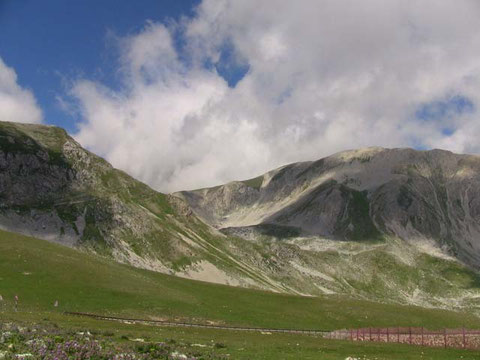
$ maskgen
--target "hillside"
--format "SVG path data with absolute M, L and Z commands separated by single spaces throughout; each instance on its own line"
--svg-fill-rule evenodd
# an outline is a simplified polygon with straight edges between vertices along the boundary
M 62 129 L 49 126 L 0 123 L 0 228 L 54 242 L 137 267 L 188 278 L 218 283 L 299 295 L 346 295 L 360 299 L 454 309 L 470 309 L 476 312 L 480 301 L 480 277 L 472 267 L 477 259 L 475 234 L 477 230 L 477 158 L 439 151 L 421 152 L 406 149 L 398 150 L 371 149 L 343 153 L 315 162 L 292 164 L 246 182 L 236 182 L 210 189 L 166 195 L 157 192 L 84 149 Z
M 187 201 L 198 216 L 226 234 L 239 236 L 261 247 L 265 252 L 274 255 L 268 259 L 278 274 L 283 273 L 286 279 L 296 278 L 297 289 L 305 276 L 311 281 L 303 284 L 305 293 L 313 293 L 312 286 L 328 293 L 347 293 L 435 306 L 454 306 L 478 299 L 478 272 L 467 268 L 479 268 L 480 250 L 480 156 L 460 155 L 441 150 L 423 151 L 400 149 L 371 148 L 344 152 L 313 162 L 296 163 L 279 168 L 254 179 L 234 182 L 222 186 L 175 194 Z
M 207 283 L 162 274 L 125 265 L 91 254 L 83 254 L 71 249 L 26 236 L 0 231 L 0 272 L 1 294 L 7 309 L 12 309 L 14 294 L 20 297 L 20 311 L 25 312 L 49 311 L 53 312 L 76 311 L 155 319 L 174 319 L 201 323 L 210 322 L 225 324 L 263 327 L 305 329 L 334 329 L 348 327 L 381 326 L 427 326 L 431 328 L 454 327 L 460 324 L 470 327 L 480 327 L 480 320 L 468 314 L 449 311 L 425 309 L 419 307 L 382 304 L 352 299 L 342 296 L 303 297 Z M 57 299 L 59 304 L 57 309 L 53 305 Z
M 426 348 L 397 344 L 340 341 L 324 339 L 318 336 L 167 327 L 155 327 L 136 324 L 101 321 L 65 315 L 63 311 L 86 311 L 119 316 L 241 326 L 301 329 L 336 329 L 348 327 L 387 326 L 424 326 L 431 329 L 464 326 L 477 329 L 480 325 L 478 318 L 467 313 L 377 303 L 337 296 L 304 297 L 212 284 L 170 276 L 121 264 L 97 255 L 79 252 L 73 249 L 26 236 L 0 231 L 0 294 L 4 298 L 0 305 L 0 333 L 12 335 L 12 331 L 23 332 L 16 339 L 14 352 L 21 352 L 21 343 L 35 337 L 54 339 L 55 343 L 67 341 L 73 337 L 76 341 L 84 334 L 105 346 L 115 344 L 137 350 L 152 343 L 166 344 L 201 359 L 254 359 L 318 359 L 319 354 L 325 359 L 344 359 L 350 357 L 380 359 L 477 359 L 478 351 Z M 10 351 L 9 344 L 12 338 L 4 337 L 8 340 L 0 345 L 0 350 Z M 19 295 L 18 312 L 13 311 L 13 295 Z
M 50 126 L 0 122 L 0 228 L 28 235 L 99 254 L 135 266 L 177 275 L 215 282 L 262 287 L 273 287 L 266 278 L 256 274 L 247 266 L 233 258 L 228 251 L 215 246 L 225 237 L 196 218 L 181 200 L 157 192 L 113 167 L 103 159 L 85 150 L 62 129 Z

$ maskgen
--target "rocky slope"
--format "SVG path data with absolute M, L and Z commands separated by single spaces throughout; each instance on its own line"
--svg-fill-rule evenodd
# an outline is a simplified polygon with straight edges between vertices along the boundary
M 317 161 L 289 164 L 252 180 L 233 182 L 222 186 L 175 194 L 187 201 L 199 217 L 224 233 L 240 237 L 259 246 L 276 269 L 271 276 L 291 284 L 307 294 L 315 293 L 315 288 L 326 293 L 345 292 L 368 297 L 384 298 L 426 305 L 446 306 L 477 302 L 479 281 L 477 270 L 480 264 L 480 156 L 459 155 L 443 150 L 422 151 L 403 149 L 369 148 L 360 150 L 342 152 Z
M 465 265 L 477 266 L 479 262 L 478 240 L 479 224 L 478 187 L 479 159 L 473 156 L 457 155 L 442 151 L 420 152 L 408 149 L 370 149 L 342 153 L 317 161 L 289 165 L 248 181 L 235 182 L 214 188 L 168 195 L 159 193 L 132 178 L 83 148 L 63 130 L 55 127 L 0 122 L 0 228 L 33 236 L 109 257 L 135 266 L 206 281 L 308 295 L 341 293 L 363 298 L 450 308 L 475 308 L 480 300 L 480 280 L 478 273 Z
M 462 261 L 476 267 L 480 266 L 480 156 L 459 155 L 443 150 L 419 151 L 408 149 L 392 149 L 370 148 L 361 150 L 342 152 L 318 161 L 291 164 L 270 172 L 256 179 L 243 182 L 234 182 L 215 188 L 179 193 L 181 197 L 187 200 L 197 214 L 207 222 L 220 229 L 233 228 L 256 227 L 261 230 L 268 226 L 270 232 L 284 232 L 287 237 L 293 234 L 308 236 L 318 236 L 331 239 L 360 241 L 381 239 L 385 236 L 392 236 L 411 241 L 432 240 Z

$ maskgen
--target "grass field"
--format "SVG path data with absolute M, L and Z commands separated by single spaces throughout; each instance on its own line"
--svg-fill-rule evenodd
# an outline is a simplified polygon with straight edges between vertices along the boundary
M 179 320 L 203 323 L 207 322 L 258 327 L 329 330 L 353 327 L 422 326 L 433 329 L 444 327 L 461 327 L 480 328 L 480 319 L 469 314 L 407 306 L 374 303 L 337 296 L 326 296 L 317 298 L 293 296 L 231 287 L 187 280 L 121 265 L 106 259 L 35 239 L 0 231 L 0 293 L 3 297 L 0 313 L 0 320 L 27 324 L 44 322 L 68 329 L 95 329 L 100 332 L 113 330 L 115 340 L 122 341 L 120 336 L 144 337 L 154 341 L 163 341 L 167 338 L 186 343 L 223 343 L 226 347 L 215 350 L 237 359 L 344 359 L 348 356 L 373 359 L 479 359 L 480 353 L 460 350 L 427 349 L 405 345 L 362 343 L 356 343 L 328 340 L 313 336 L 248 333 L 222 330 L 163 328 L 140 325 L 131 325 L 65 316 L 62 311 L 76 311 L 144 318 Z M 13 298 L 16 294 L 20 297 L 19 312 L 13 312 Z M 52 306 L 57 299 L 59 307 Z
M 143 339 L 148 343 L 164 342 L 173 344 L 183 352 L 197 354 L 199 359 L 209 359 L 212 353 L 220 355 L 219 359 L 259 359 L 270 360 L 287 359 L 344 360 L 349 357 L 356 358 L 360 360 L 411 360 L 415 359 L 434 360 L 472 360 L 480 358 L 480 352 L 465 350 L 425 348 L 416 346 L 392 344 L 327 340 L 317 336 L 281 334 L 265 334 L 205 329 L 189 329 L 125 324 L 66 316 L 57 313 L 31 312 L 19 312 L 14 314 L 10 313 L 0 313 L 0 319 L 7 321 L 16 321 L 26 326 L 30 323 L 42 324 L 67 330 L 84 331 L 88 330 L 101 338 L 107 336 L 110 341 L 121 343 L 130 342 L 134 347 L 137 343 L 124 339 Z M 221 347 L 216 346 L 221 343 Z

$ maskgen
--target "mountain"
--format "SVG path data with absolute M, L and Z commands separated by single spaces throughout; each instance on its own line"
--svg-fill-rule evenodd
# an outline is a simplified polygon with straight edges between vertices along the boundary
M 282 234 L 286 237 L 299 236 L 315 236 L 336 240 L 364 241 L 381 239 L 385 236 L 392 236 L 411 241 L 433 241 L 463 262 L 478 268 L 480 264 L 480 157 L 471 155 L 458 155 L 444 150 L 420 151 L 405 149 L 368 148 L 360 150 L 342 152 L 314 162 L 304 162 L 287 165 L 254 179 L 213 188 L 180 193 L 200 217 L 210 224 L 221 229 L 245 229 Z
M 269 280 L 255 274 L 249 267 L 234 259 L 228 251 L 215 245 L 225 237 L 197 219 L 186 204 L 177 198 L 157 192 L 123 172 L 114 168 L 103 159 L 85 150 L 62 129 L 50 126 L 0 122 L 0 228 L 100 254 L 135 266 L 207 281 L 262 287 L 271 287 Z
M 269 172 L 259 177 L 245 181 L 237 181 L 221 186 L 175 194 L 187 201 L 196 214 L 203 220 L 226 234 L 239 236 L 262 247 L 271 256 L 269 260 L 289 279 L 297 276 L 291 272 L 299 272 L 308 278 L 315 279 L 310 283 L 325 292 L 350 292 L 370 296 L 394 298 L 421 304 L 458 303 L 466 299 L 474 299 L 478 294 L 478 269 L 480 265 L 480 156 L 460 155 L 441 150 L 421 151 L 410 149 L 367 148 L 339 153 L 317 161 L 294 163 Z M 454 292 L 445 297 L 432 288 L 450 288 L 466 273 L 465 281 L 473 287 L 466 292 Z M 296 280 L 297 287 L 303 280 Z
M 55 242 L 143 268 L 199 280 L 301 295 L 340 294 L 378 301 L 438 307 L 476 309 L 480 303 L 479 251 L 478 190 L 479 158 L 440 151 L 421 152 L 409 149 L 368 149 L 341 153 L 318 161 L 292 164 L 247 181 L 231 183 L 213 188 L 167 195 L 157 192 L 84 149 L 62 129 L 49 126 L 0 122 L 0 228 Z

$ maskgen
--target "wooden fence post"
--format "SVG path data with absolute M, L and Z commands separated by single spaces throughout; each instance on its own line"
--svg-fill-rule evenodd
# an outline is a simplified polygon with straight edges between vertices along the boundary
M 421 331 L 421 341 L 422 341 L 421 345 L 424 346 L 424 329 L 422 326 Z
M 378 333 L 377 338 L 378 342 L 380 342 L 380 335 L 381 329 L 379 328 L 377 329 Z
M 412 330 L 410 326 L 409 329 L 409 343 L 412 344 Z
M 446 328 L 444 328 L 444 340 L 445 348 L 447 348 L 447 337 Z
M 400 343 L 400 329 L 401 328 L 397 327 L 397 342 Z
M 462 327 L 463 343 L 463 348 L 466 348 L 466 338 L 465 331 L 465 327 Z
M 357 327 L 356 336 L 357 334 L 356 341 L 359 341 L 359 330 Z
M 369 341 L 372 341 L 372 330 L 370 326 L 369 331 Z
M 353 329 L 350 329 L 350 340 L 353 341 Z
M 388 343 L 390 339 L 389 338 L 389 329 L 387 326 L 387 341 Z

